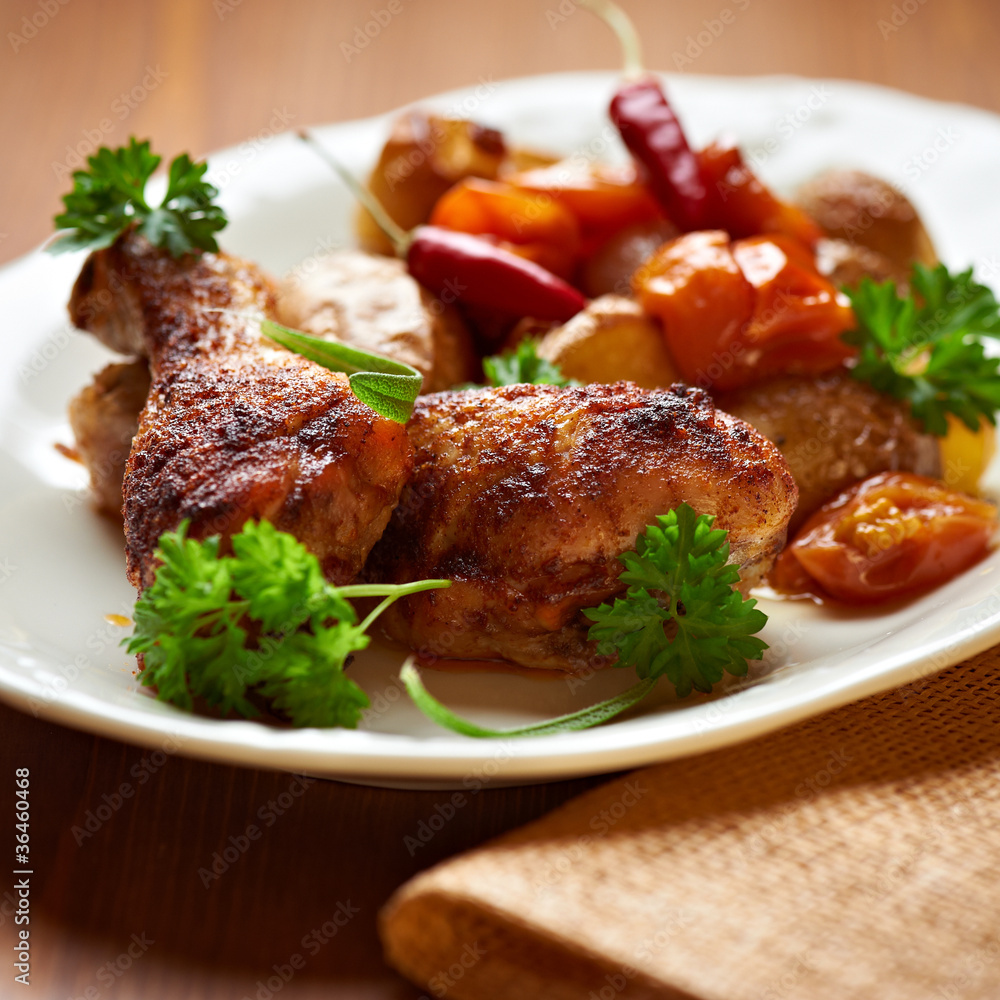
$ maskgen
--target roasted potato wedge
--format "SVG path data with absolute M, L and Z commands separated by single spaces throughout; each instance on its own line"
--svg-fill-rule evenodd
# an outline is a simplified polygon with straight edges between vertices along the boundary
M 479 369 L 469 332 L 455 307 L 443 303 L 410 277 L 402 260 L 346 249 L 312 261 L 291 273 L 279 286 L 277 318 L 281 323 L 313 335 L 333 339 L 407 363 L 424 375 L 423 392 L 439 391 L 475 378 Z
M 905 195 L 888 183 L 861 171 L 837 169 L 825 172 L 799 188 L 796 201 L 820 226 L 827 236 L 870 248 L 889 260 L 895 269 L 907 275 L 912 263 L 917 261 L 930 267 L 937 263 L 937 256 L 930 238 L 914 206 Z
M 368 187 L 394 220 L 406 230 L 427 221 L 437 199 L 457 181 L 470 176 L 495 179 L 507 153 L 501 133 L 466 120 L 442 118 L 415 108 L 397 119 L 376 165 L 367 181 Z M 393 255 L 393 246 L 366 210 L 359 209 L 355 218 L 355 227 L 361 247 L 371 252 Z
M 645 314 L 634 300 L 615 295 L 606 295 L 592 301 L 587 308 L 562 326 L 547 333 L 539 342 L 538 355 L 559 366 L 565 375 L 584 383 L 611 383 L 622 380 L 629 380 L 644 388 L 666 387 L 680 379 L 667 349 L 662 331 L 657 322 Z

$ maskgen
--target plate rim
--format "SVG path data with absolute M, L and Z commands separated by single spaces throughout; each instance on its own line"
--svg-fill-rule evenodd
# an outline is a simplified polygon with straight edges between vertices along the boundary
M 459 755 L 434 749 L 435 739 L 403 734 L 367 733 L 347 730 L 273 729 L 245 720 L 223 720 L 190 715 L 177 710 L 138 715 L 114 701 L 68 687 L 66 695 L 52 698 L 31 678 L 8 667 L 5 649 L 0 656 L 0 700 L 29 714 L 73 728 L 151 748 L 162 745 L 165 739 L 181 737 L 179 755 L 250 767 L 307 771 L 328 777 L 398 779 L 406 783 L 463 780 L 499 757 L 488 748 L 505 747 L 504 765 L 494 784 L 570 778 L 586 774 L 599 774 L 705 752 L 748 740 L 960 663 L 1000 642 L 999 614 L 920 649 L 917 659 L 897 652 L 879 672 L 846 685 L 826 677 L 812 698 L 779 699 L 748 717 L 673 737 L 666 743 L 649 738 L 647 732 L 619 732 L 615 747 L 606 747 L 594 734 L 615 732 L 615 727 L 560 736 L 498 741 L 466 740 L 470 751 Z M 734 76 L 664 73 L 669 86 L 695 81 L 694 86 L 773 86 L 832 83 L 855 94 L 904 100 L 917 109 L 932 106 L 976 114 L 1000 128 L 1000 115 L 980 107 L 916 95 L 887 86 L 860 81 L 781 74 Z M 380 114 L 316 126 L 319 135 L 339 128 L 374 127 L 409 107 L 445 105 L 473 92 L 475 87 L 464 87 L 425 97 Z M 585 80 L 611 87 L 619 75 L 612 71 L 581 71 L 508 78 L 498 84 L 533 89 L 543 82 Z M 307 745 L 312 734 L 358 735 L 378 742 L 374 747 L 340 749 Z M 40 247 L 0 266 L 0 283 L 6 284 L 22 268 L 37 267 Z M 209 159 L 220 159 L 239 147 L 230 147 L 211 153 Z M 42 711 L 32 710 L 32 699 L 42 699 Z M 933 671 L 922 671 L 923 664 L 936 660 Z M 406 752 L 392 744 L 406 742 Z

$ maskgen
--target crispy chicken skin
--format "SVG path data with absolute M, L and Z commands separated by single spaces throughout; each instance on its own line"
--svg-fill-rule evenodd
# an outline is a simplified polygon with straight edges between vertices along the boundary
M 502 658 L 527 666 L 576 671 L 600 664 L 580 611 L 621 591 L 619 554 L 633 547 L 638 533 L 657 516 L 685 501 L 730 532 L 733 559 L 743 565 L 746 586 L 763 574 L 784 543 L 786 526 L 796 504 L 796 486 L 776 448 L 746 424 L 716 409 L 706 392 L 677 385 L 665 390 L 646 390 L 627 382 L 570 389 L 530 384 L 421 396 L 407 429 L 416 452 L 414 473 L 382 538 L 370 554 L 364 577 L 393 583 L 433 576 L 453 579 L 451 588 L 411 596 L 395 604 L 379 619 L 388 635 L 427 655 L 467 658 Z
M 191 518 L 191 536 L 231 535 L 249 518 L 268 518 L 280 529 L 294 533 L 319 559 L 327 577 L 340 584 L 353 578 L 385 526 L 411 468 L 412 452 L 403 427 L 374 413 L 351 393 L 347 378 L 268 342 L 248 314 L 272 314 L 275 302 L 270 282 L 254 265 L 225 254 L 190 255 L 177 260 L 132 233 L 88 258 L 69 302 L 72 320 L 115 350 L 148 357 L 152 382 L 127 464 L 123 487 L 128 576 L 139 590 L 151 583 L 155 568 L 153 554 L 160 534 Z
M 748 422 L 779 447 L 799 487 L 799 503 L 789 527 L 792 534 L 812 512 L 852 483 L 880 472 L 903 470 L 935 478 L 941 475 L 938 439 L 920 432 L 907 414 L 904 404 L 876 391 L 870 384 L 860 382 L 842 370 L 820 376 L 775 378 L 717 397 L 718 406 Z
M 143 359 L 125 363 L 109 364 L 94 377 L 93 381 L 72 399 L 68 408 L 69 421 L 75 437 L 77 454 L 89 472 L 96 506 L 101 513 L 120 518 L 122 505 L 122 485 L 127 461 L 138 426 L 139 415 L 145 405 L 150 385 L 149 368 Z

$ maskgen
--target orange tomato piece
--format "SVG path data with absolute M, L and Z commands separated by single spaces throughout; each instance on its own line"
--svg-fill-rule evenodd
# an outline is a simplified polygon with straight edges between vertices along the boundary
M 580 226 L 571 212 L 552 197 L 521 189 L 505 182 L 467 178 L 446 191 L 436 203 L 430 217 L 429 224 L 473 234 L 494 236 L 502 244 L 564 277 L 570 276 L 575 268 L 580 250 Z
M 767 235 L 734 241 L 731 250 L 738 266 L 755 291 L 754 314 L 745 332 L 745 338 L 754 367 L 754 379 L 773 374 L 816 374 L 835 368 L 855 352 L 839 335 L 855 327 L 855 319 L 848 299 L 817 271 L 811 252 L 794 239 L 780 235 Z
M 794 240 L 778 235 L 756 237 L 731 243 L 723 230 L 686 233 L 661 247 L 633 276 L 633 289 L 644 310 L 660 319 L 669 348 L 686 382 L 727 391 L 778 374 L 817 374 L 837 367 L 853 352 L 839 337 L 855 323 L 849 301 L 815 269 L 810 251 Z
M 664 214 L 644 183 L 640 182 L 634 164 L 616 165 L 594 164 L 581 159 L 560 161 L 548 166 L 508 175 L 504 179 L 517 188 L 550 197 L 570 211 L 578 221 L 583 235 L 582 253 L 586 256 L 614 234 L 629 225 L 664 218 Z
M 800 208 L 777 198 L 756 176 L 746 164 L 739 149 L 713 143 L 696 154 L 704 179 L 714 193 L 711 211 L 713 226 L 724 229 L 735 239 L 756 235 L 778 233 L 790 236 L 808 246 L 814 245 L 824 234 L 819 226 Z
M 720 384 L 739 361 L 744 352 L 743 333 L 753 315 L 754 291 L 740 270 L 730 250 L 728 235 L 720 231 L 700 231 L 683 235 L 661 246 L 633 275 L 633 288 L 644 311 L 661 320 L 669 349 L 685 382 L 704 387 Z
M 986 553 L 997 528 L 996 506 L 950 489 L 936 481 L 909 472 L 880 473 L 850 487 L 810 516 L 779 561 L 777 580 L 795 580 L 803 572 L 827 594 L 844 602 L 871 604 L 912 594 L 946 582 L 981 559 Z

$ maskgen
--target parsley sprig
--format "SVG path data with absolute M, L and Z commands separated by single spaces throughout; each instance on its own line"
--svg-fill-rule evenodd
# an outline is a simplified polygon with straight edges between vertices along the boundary
M 224 714 L 232 711 L 249 718 L 260 714 L 256 703 L 263 699 L 297 726 L 355 726 L 369 701 L 360 687 L 343 672 L 349 655 L 368 646 L 367 628 L 389 603 L 411 592 L 450 586 L 446 580 L 427 580 L 404 585 L 360 585 L 334 587 L 324 579 L 318 560 L 292 535 L 276 530 L 270 522 L 249 522 L 232 538 L 233 556 L 221 556 L 218 535 L 199 542 L 188 538 L 186 520 L 176 531 L 161 535 L 156 555 L 160 561 L 154 582 L 136 602 L 134 635 L 125 640 L 129 652 L 143 654 L 142 684 L 157 688 L 157 697 L 190 711 L 197 696 Z M 383 597 L 382 602 L 360 623 L 348 598 Z
M 225 227 L 228 220 L 223 210 L 212 202 L 219 191 L 204 179 L 208 164 L 193 162 L 186 152 L 175 158 L 169 166 L 167 191 L 159 207 L 149 206 L 145 194 L 146 184 L 160 163 L 161 157 L 151 152 L 149 140 L 139 142 L 133 136 L 127 145 L 114 150 L 102 146 L 88 161 L 89 170 L 73 172 L 74 189 L 63 197 L 65 211 L 54 218 L 56 229 L 67 231 L 49 245 L 48 251 L 55 254 L 85 249 L 94 250 L 110 246 L 118 236 L 132 225 L 154 245 L 165 248 L 175 257 L 197 250 L 218 251 L 218 246 L 213 234 Z
M 845 340 L 859 348 L 857 363 L 850 371 L 855 378 L 871 383 L 876 390 L 908 402 L 913 416 L 930 434 L 944 436 L 948 429 L 946 414 L 954 414 L 972 430 L 979 430 L 981 416 L 995 424 L 995 413 L 1000 407 L 1000 358 L 986 356 L 983 338 L 1000 338 L 1000 305 L 991 289 L 974 281 L 971 269 L 952 275 L 943 264 L 931 269 L 915 263 L 910 283 L 913 294 L 902 297 L 893 281 L 878 283 L 864 277 L 855 291 L 847 290 L 857 319 L 857 329 L 843 335 Z
M 682 697 L 694 690 L 709 692 L 725 673 L 743 677 L 748 671 L 748 661 L 760 659 L 768 645 L 756 636 L 768 619 L 752 598 L 745 598 L 732 587 L 739 581 L 738 567 L 728 561 L 730 550 L 725 530 L 713 529 L 714 517 L 698 514 L 683 502 L 675 510 L 661 516 L 638 537 L 635 550 L 619 556 L 625 567 L 620 579 L 629 586 L 623 596 L 582 613 L 593 622 L 587 636 L 596 642 L 599 655 L 617 655 L 615 667 L 634 667 L 641 681 L 622 694 L 578 712 L 516 729 L 498 730 L 485 728 L 458 717 L 427 692 L 411 662 L 406 664 L 400 677 L 417 706 L 437 723 L 462 734 L 479 738 L 541 735 L 583 729 L 605 722 L 641 701 L 665 676 Z
M 565 376 L 558 366 L 538 355 L 537 350 L 539 342 L 536 338 L 525 337 L 512 349 L 497 355 L 485 357 L 482 363 L 487 382 L 485 386 L 474 384 L 468 384 L 459 388 L 474 388 L 495 387 L 519 384 L 546 384 L 564 387 L 581 385 L 578 381 Z
M 768 617 L 756 607 L 756 601 L 732 589 L 739 581 L 738 567 L 728 561 L 730 550 L 726 531 L 712 528 L 714 517 L 698 514 L 684 502 L 638 536 L 635 551 L 620 556 L 625 568 L 619 579 L 629 585 L 624 596 L 583 613 L 593 622 L 588 637 L 598 642 L 598 652 L 605 656 L 617 652 L 617 666 L 633 666 L 641 678 L 667 677 L 682 697 L 695 690 L 709 693 L 725 672 L 738 676 L 746 675 L 750 659 L 760 659 L 768 645 L 754 635 L 764 627 Z

